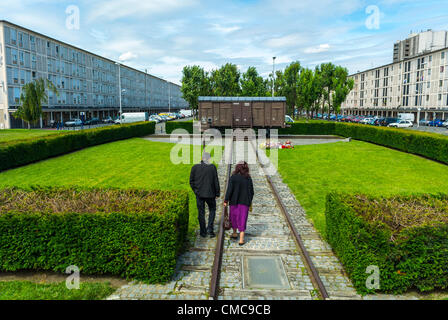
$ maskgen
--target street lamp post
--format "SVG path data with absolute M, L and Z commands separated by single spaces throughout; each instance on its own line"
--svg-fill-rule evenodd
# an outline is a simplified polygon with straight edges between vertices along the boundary
M 419 128 L 420 116 L 421 108 L 418 108 L 417 119 L 417 128 Z
M 166 83 L 168 83 L 169 99 L 169 113 L 171 113 L 171 94 L 170 89 L 171 87 L 169 82 Z
M 119 95 L 119 109 L 120 107 L 119 113 L 120 125 L 122 121 L 122 97 L 121 80 L 121 68 L 120 63 L 117 62 L 116 65 L 118 65 L 118 77 Z
M 273 72 L 272 74 L 273 78 L 272 93 L 272 97 L 274 97 L 275 85 L 275 61 L 276 57 L 273 57 Z

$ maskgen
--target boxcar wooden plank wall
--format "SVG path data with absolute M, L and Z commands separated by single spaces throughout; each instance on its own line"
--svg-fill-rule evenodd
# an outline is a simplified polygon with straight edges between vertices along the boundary
M 286 99 L 283 97 L 270 98 L 250 97 L 199 97 L 199 116 L 203 129 L 211 127 L 220 128 L 224 127 L 231 128 L 246 128 L 285 127 Z

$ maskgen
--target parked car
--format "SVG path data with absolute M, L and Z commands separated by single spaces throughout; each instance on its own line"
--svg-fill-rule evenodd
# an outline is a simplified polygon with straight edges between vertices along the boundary
M 388 127 L 402 128 L 406 128 L 413 127 L 413 122 L 409 120 L 399 120 L 398 122 L 392 123 L 389 124 Z
M 448 120 L 446 120 L 443 124 L 444 127 L 448 128 Z
M 159 118 L 157 118 L 154 116 L 150 116 L 149 119 L 149 121 L 154 121 L 152 122 L 160 123 L 160 122 Z
M 72 120 L 65 122 L 65 126 L 70 127 L 80 126 L 84 124 L 83 123 L 80 119 L 75 119 L 73 120 Z
M 380 125 L 383 126 L 387 126 L 392 123 L 396 123 L 400 120 L 397 118 L 384 118 L 381 122 L 380 120 Z
M 361 120 L 360 123 L 363 124 L 368 124 L 374 119 L 372 118 L 365 118 Z
M 440 119 L 436 119 L 434 120 L 429 122 L 428 125 L 428 126 L 435 127 L 442 127 L 444 122 L 444 121 Z
M 84 122 L 86 123 L 83 124 L 88 125 L 95 125 L 100 123 L 100 122 L 99 118 L 94 118 L 90 119 Z
M 285 115 L 285 122 L 286 124 L 293 123 L 294 123 L 294 121 L 289 115 Z
M 426 126 L 428 125 L 430 121 L 425 119 L 421 119 L 419 122 L 419 125 L 422 126 Z
M 104 123 L 114 123 L 114 119 L 112 117 L 108 117 L 104 119 L 101 121 Z

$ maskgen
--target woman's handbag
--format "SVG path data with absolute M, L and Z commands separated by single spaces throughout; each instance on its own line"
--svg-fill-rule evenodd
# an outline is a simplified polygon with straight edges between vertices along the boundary
M 225 209 L 224 216 L 224 230 L 230 230 L 232 228 L 231 225 L 230 219 L 229 216 L 229 212 L 230 208 L 228 206 L 226 211 Z

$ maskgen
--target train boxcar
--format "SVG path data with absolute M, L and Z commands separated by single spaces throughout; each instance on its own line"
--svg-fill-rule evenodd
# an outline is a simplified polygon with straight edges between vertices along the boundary
M 286 97 L 199 97 L 199 119 L 203 130 L 210 128 L 285 128 Z

